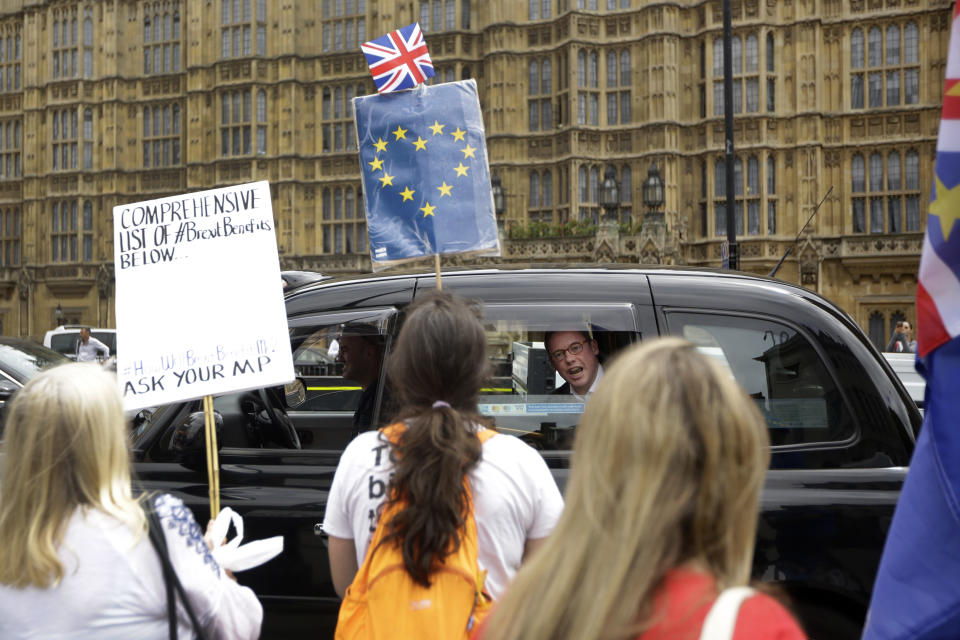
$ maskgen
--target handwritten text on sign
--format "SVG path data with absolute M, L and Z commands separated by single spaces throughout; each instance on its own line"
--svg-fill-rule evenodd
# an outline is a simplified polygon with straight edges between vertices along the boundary
M 127 410 L 230 392 L 282 384 L 294 378 L 283 298 L 269 187 L 266 181 L 114 207 L 114 234 L 117 289 L 118 371 Z

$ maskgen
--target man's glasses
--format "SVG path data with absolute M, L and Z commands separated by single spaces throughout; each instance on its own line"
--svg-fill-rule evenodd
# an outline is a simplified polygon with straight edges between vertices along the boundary
M 559 349 L 554 351 L 549 354 L 550 358 L 554 361 L 558 361 L 564 358 L 566 352 L 568 352 L 572 355 L 577 355 L 582 352 L 584 345 L 591 341 L 589 340 L 586 340 L 572 343 L 564 349 Z

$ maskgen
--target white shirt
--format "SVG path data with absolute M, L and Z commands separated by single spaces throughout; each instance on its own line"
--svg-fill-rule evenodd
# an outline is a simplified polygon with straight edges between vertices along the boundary
M 481 459 L 469 474 L 477 524 L 480 568 L 487 570 L 486 589 L 495 600 L 501 597 L 521 565 L 526 540 L 548 537 L 563 510 L 563 501 L 556 484 L 542 457 L 533 449 L 513 436 L 498 434 L 483 444 Z M 335 474 L 329 496 L 323 525 L 326 533 L 335 537 L 354 540 L 358 567 L 362 564 L 376 525 L 377 508 L 384 500 L 393 465 L 389 459 L 389 445 L 377 430 L 360 434 L 345 449 Z
M 77 354 L 77 362 L 96 361 L 99 353 L 102 352 L 102 358 L 107 358 L 110 354 L 109 348 L 103 343 L 90 335 L 86 344 L 83 343 L 82 338 L 78 339 Z
M 98 510 L 78 508 L 70 520 L 57 553 L 65 569 L 62 581 L 56 587 L 15 589 L 7 585 L 0 585 L 0 638 L 7 640 L 129 640 L 167 640 L 169 636 L 166 591 L 159 558 L 145 531 L 138 537 L 125 524 Z M 157 508 L 167 541 L 172 564 L 189 598 L 194 612 L 209 639 L 254 640 L 259 636 L 263 613 L 261 605 L 252 591 L 228 578 L 207 550 L 200 527 L 180 500 L 168 495 L 156 497 Z M 189 618 L 178 597 L 178 638 L 194 638 Z

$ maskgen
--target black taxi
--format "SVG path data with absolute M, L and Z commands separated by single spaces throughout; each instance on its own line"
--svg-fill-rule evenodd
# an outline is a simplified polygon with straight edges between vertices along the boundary
M 493 269 L 444 272 L 441 287 L 482 303 L 493 376 L 481 393 L 480 408 L 502 431 L 522 438 L 541 452 L 562 491 L 568 476 L 573 439 L 583 400 L 551 394 L 561 381 L 551 367 L 543 342 L 546 331 L 573 330 L 589 332 L 599 343 L 602 361 L 629 344 L 663 335 L 683 336 L 729 370 L 766 416 L 772 447 L 771 466 L 763 493 L 754 564 L 755 578 L 777 585 L 813 638 L 858 638 L 887 531 L 921 421 L 917 408 L 890 368 L 852 319 L 830 302 L 802 288 L 768 278 L 709 270 L 600 267 L 571 269 Z M 299 274 L 286 285 L 286 309 L 298 383 L 291 394 L 275 388 L 215 397 L 215 409 L 222 421 L 219 439 L 221 502 L 244 515 L 247 539 L 284 535 L 283 555 L 238 577 L 260 596 L 266 611 L 263 637 L 332 637 L 339 603 L 332 584 L 322 523 L 329 489 L 341 452 L 355 434 L 354 419 L 361 388 L 343 377 L 338 348 L 345 335 L 374 335 L 386 359 L 409 304 L 419 295 L 438 286 L 434 272 L 337 278 Z M 181 437 L 202 406 L 196 401 L 141 412 L 134 421 L 133 440 L 136 476 L 142 489 L 171 492 L 184 500 L 202 523 L 209 517 L 203 437 L 191 444 Z M 383 424 L 391 410 L 377 399 L 373 423 Z

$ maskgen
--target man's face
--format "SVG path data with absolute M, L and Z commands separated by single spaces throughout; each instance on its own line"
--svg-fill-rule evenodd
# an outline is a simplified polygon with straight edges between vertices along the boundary
M 590 339 L 579 331 L 564 331 L 552 334 L 546 346 L 552 364 L 556 370 L 571 386 L 576 394 L 584 394 L 588 392 L 596 377 L 599 365 L 598 356 L 599 351 L 596 341 Z M 573 354 L 571 350 L 575 350 L 581 346 L 579 353 Z
M 337 360 L 343 363 L 343 378 L 361 383 L 364 387 L 371 383 L 377 376 L 379 369 L 379 356 L 377 348 L 362 337 L 356 336 L 345 336 L 340 338 Z
M 81 339 L 84 344 L 86 344 L 90 337 L 90 331 L 87 329 L 81 329 L 79 334 Z
M 912 325 L 908 322 L 904 322 L 903 327 L 903 331 L 907 336 L 911 336 L 912 334 Z

